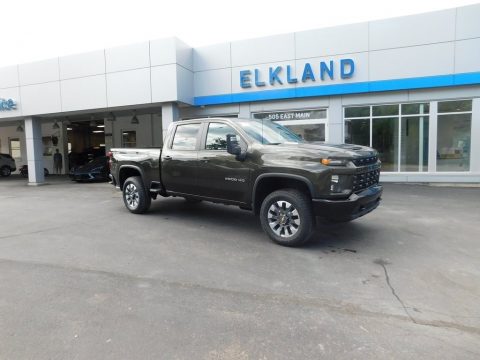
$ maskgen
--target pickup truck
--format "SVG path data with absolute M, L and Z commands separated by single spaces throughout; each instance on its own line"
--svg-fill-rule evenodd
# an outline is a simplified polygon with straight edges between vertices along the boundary
M 111 183 L 123 192 L 123 201 L 129 211 L 136 214 L 144 213 L 150 208 L 152 198 L 173 196 L 182 197 L 191 202 L 207 201 L 238 206 L 259 215 L 262 228 L 275 243 L 287 246 L 298 246 L 306 242 L 312 234 L 317 217 L 336 222 L 347 222 L 369 213 L 379 205 L 382 189 L 379 180 L 381 163 L 375 150 L 364 146 L 345 144 L 308 143 L 285 127 L 269 120 L 217 118 L 178 121 L 170 125 L 162 148 L 113 148 L 109 154 Z

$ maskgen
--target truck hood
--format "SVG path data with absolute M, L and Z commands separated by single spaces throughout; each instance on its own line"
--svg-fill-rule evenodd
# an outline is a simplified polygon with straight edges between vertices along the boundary
M 264 145 L 264 152 L 272 154 L 288 154 L 288 157 L 293 158 L 300 157 L 304 160 L 323 158 L 346 159 L 352 159 L 373 156 L 377 156 L 377 151 L 371 148 L 365 146 L 350 144 L 332 144 L 317 142 L 308 142 L 304 143 L 289 143 L 274 145 Z

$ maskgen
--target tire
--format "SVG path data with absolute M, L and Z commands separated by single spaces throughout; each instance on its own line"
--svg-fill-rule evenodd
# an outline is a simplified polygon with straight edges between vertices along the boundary
M 11 168 L 8 166 L 3 166 L 0 170 L 0 176 L 5 177 L 7 177 L 11 175 Z
M 292 189 L 285 189 L 273 192 L 266 197 L 263 202 L 260 211 L 260 218 L 262 227 L 272 241 L 280 245 L 293 247 L 301 245 L 308 241 L 312 233 L 314 222 L 314 218 L 310 198 L 302 192 Z
M 151 197 L 147 192 L 143 184 L 141 177 L 136 176 L 134 177 L 129 177 L 125 182 L 123 186 L 123 197 L 124 203 L 127 209 L 131 212 L 137 214 L 145 213 L 149 208 L 151 204 Z

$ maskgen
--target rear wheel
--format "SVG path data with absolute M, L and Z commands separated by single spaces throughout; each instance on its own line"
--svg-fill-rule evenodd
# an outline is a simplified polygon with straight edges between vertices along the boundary
M 136 177 L 131 177 L 126 180 L 123 187 L 123 198 L 125 205 L 129 211 L 136 214 L 140 214 L 146 212 L 149 208 L 151 204 L 151 198 L 147 192 L 143 183 L 141 177 L 135 176 Z
M 5 177 L 6 177 L 11 175 L 11 170 L 9 166 L 3 166 L 0 170 L 0 176 Z
M 260 212 L 260 218 L 263 229 L 272 240 L 276 243 L 285 246 L 298 246 L 304 244 L 309 238 L 312 232 L 314 222 L 310 199 L 303 193 L 297 190 L 290 189 L 276 191 L 268 195 L 263 201 Z

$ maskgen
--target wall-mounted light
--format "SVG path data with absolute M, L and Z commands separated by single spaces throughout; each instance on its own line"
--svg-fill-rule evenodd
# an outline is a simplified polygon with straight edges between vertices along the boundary
M 136 111 L 134 109 L 133 114 L 134 114 L 131 120 L 131 124 L 139 124 L 139 121 L 136 115 Z
M 59 129 L 60 127 L 55 119 L 54 125 L 53 123 L 52 129 Z
M 21 123 L 17 126 L 16 131 L 19 132 L 24 132 L 24 129 L 22 125 L 21 124 Z

